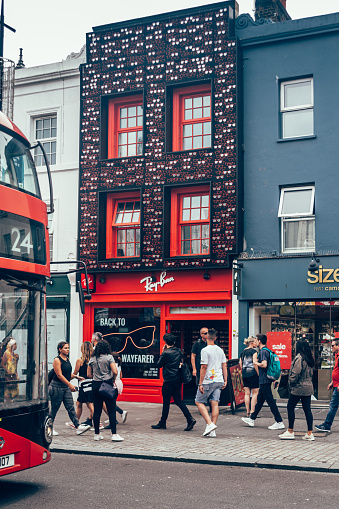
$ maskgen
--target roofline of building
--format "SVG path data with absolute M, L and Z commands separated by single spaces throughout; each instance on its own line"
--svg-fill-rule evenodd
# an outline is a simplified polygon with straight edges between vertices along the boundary
M 289 39 L 301 38 L 339 31 L 339 13 L 335 13 L 313 17 L 274 23 L 270 23 L 265 20 L 254 21 L 252 17 L 248 14 L 244 14 L 238 17 L 236 21 L 236 31 L 238 42 L 243 46 L 260 45 L 283 41 Z
M 236 0 L 226 0 L 221 2 L 213 3 L 201 6 L 188 8 L 181 10 L 172 11 L 172 12 L 161 13 L 145 17 L 138 18 L 102 25 L 91 28 L 95 34 L 109 30 L 113 30 L 146 24 L 149 24 L 156 21 L 164 21 L 178 16 L 183 17 L 185 16 L 208 12 L 213 10 L 231 7 L 231 8 L 235 9 L 235 3 L 238 7 Z

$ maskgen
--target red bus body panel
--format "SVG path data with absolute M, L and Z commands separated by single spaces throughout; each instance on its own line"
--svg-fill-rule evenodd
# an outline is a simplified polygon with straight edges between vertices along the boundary
M 15 462 L 14 466 L 7 467 L 0 469 L 0 477 L 4 475 L 36 466 L 48 462 L 51 458 L 51 454 L 48 450 L 29 440 L 1 428 L 0 429 L 0 441 L 2 442 L 1 438 L 5 441 L 4 445 L 0 450 L 0 457 L 11 454 L 15 454 Z M 45 460 L 42 458 L 45 451 L 47 455 Z

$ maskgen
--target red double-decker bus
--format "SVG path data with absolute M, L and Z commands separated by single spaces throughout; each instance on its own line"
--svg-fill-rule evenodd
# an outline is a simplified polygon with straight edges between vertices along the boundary
M 19 129 L 0 112 L 0 476 L 42 464 L 50 460 L 49 446 L 52 439 L 52 422 L 48 415 L 46 319 L 46 279 L 50 274 L 47 208 L 41 197 L 36 170 L 31 152 L 33 148 Z M 49 167 L 45 156 L 46 165 L 49 177 L 52 204 L 53 200 Z

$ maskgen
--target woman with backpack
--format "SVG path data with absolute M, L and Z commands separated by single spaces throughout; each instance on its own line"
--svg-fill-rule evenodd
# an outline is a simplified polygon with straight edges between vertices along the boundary
M 257 362 L 258 353 L 255 347 L 257 346 L 257 339 L 254 337 L 249 337 L 244 339 L 244 344 L 247 345 L 240 356 L 239 362 L 242 372 L 242 376 L 245 394 L 245 404 L 247 412 L 247 418 L 254 411 L 259 390 L 259 371 L 257 365 L 253 361 Z M 252 393 L 252 401 L 251 398 L 251 391 Z
M 279 439 L 292 440 L 295 438 L 293 429 L 295 418 L 295 408 L 300 399 L 307 422 L 308 429 L 307 433 L 301 439 L 311 441 L 315 440 L 312 430 L 313 424 L 313 417 L 311 409 L 311 397 L 313 394 L 313 373 L 315 362 L 309 344 L 305 339 L 300 339 L 296 344 L 296 356 L 292 363 L 289 374 L 289 382 L 290 394 L 287 406 L 289 424 L 288 428 L 283 434 L 279 435 Z

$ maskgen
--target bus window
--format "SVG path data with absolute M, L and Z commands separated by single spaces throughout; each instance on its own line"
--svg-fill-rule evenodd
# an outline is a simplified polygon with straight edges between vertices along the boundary
M 0 182 L 26 191 L 36 196 L 40 197 L 40 193 L 37 179 L 36 172 L 31 154 L 28 148 L 22 143 L 8 134 L 0 131 Z
M 12 280 L 1 279 L 0 274 L 0 404 L 0 408 L 10 407 L 19 403 L 24 405 L 33 401 L 45 400 L 47 396 L 45 392 L 45 364 L 41 359 L 45 359 L 45 353 L 41 344 L 42 324 L 42 317 L 44 313 L 44 294 L 37 290 L 29 289 L 30 284 L 27 280 L 23 281 L 21 286 L 19 280 L 16 286 Z

